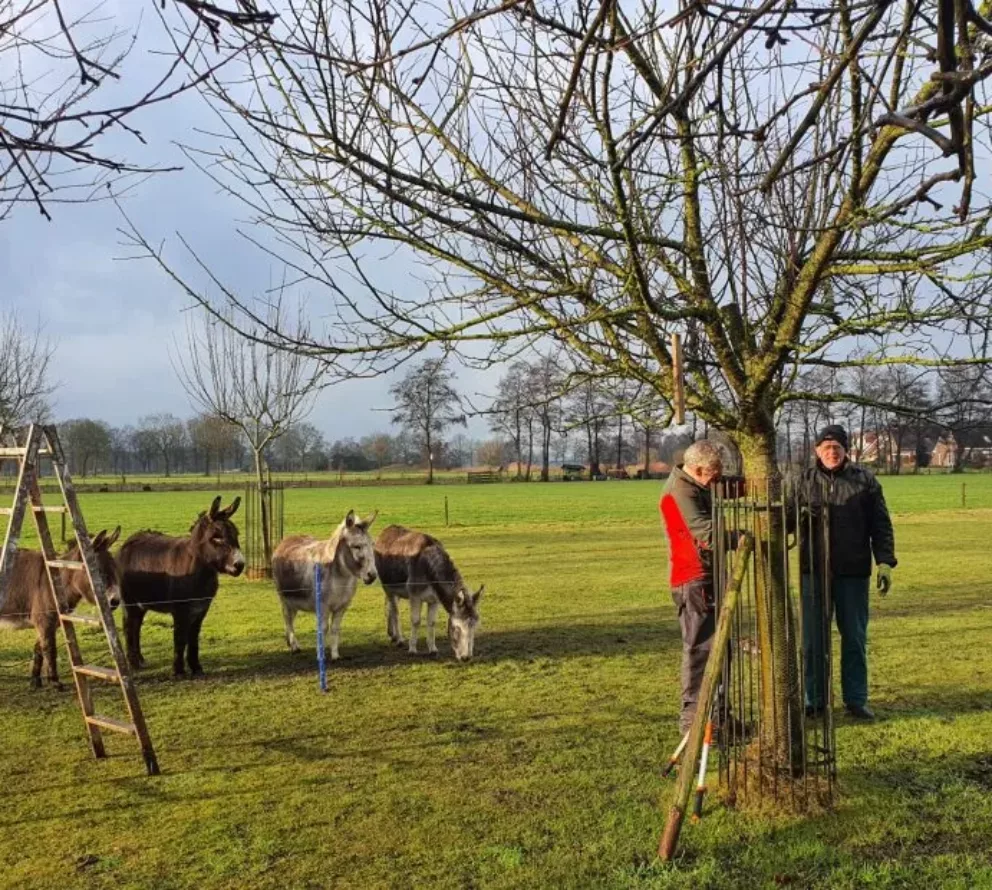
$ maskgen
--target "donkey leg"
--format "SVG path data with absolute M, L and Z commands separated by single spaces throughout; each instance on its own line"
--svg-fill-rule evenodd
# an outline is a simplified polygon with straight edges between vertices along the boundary
M 142 624 L 145 616 L 145 610 L 137 606 L 131 605 L 124 605 L 124 628 L 126 653 L 128 661 L 132 670 L 137 670 L 144 666 L 144 660 L 140 651 L 140 637 Z
M 410 610 L 411 632 L 408 651 L 416 655 L 419 636 L 419 629 L 421 621 L 421 601 L 418 597 L 410 596 Z
M 64 689 L 57 674 L 56 615 L 46 616 L 41 639 L 41 643 L 44 659 L 47 665 L 47 673 L 49 684 L 60 690 Z
M 398 646 L 406 645 L 406 641 L 403 637 L 398 605 L 398 598 L 387 593 L 386 598 L 387 626 L 387 631 L 392 642 Z
M 438 653 L 435 641 L 435 623 L 439 605 L 438 600 L 428 603 L 427 614 L 427 644 L 428 654 L 437 655 Z
M 340 629 L 342 620 L 346 610 L 343 608 L 334 612 L 331 622 L 330 636 L 331 652 L 331 661 L 339 660 L 339 651 Z
M 285 641 L 292 652 L 300 652 L 300 647 L 294 631 L 294 623 L 297 610 L 288 604 L 286 600 L 281 599 L 281 603 L 285 630 Z
M 185 663 L 185 651 L 188 645 L 190 629 L 190 617 L 188 608 L 177 607 L 173 614 L 174 622 L 173 633 L 174 649 L 173 672 L 176 677 L 186 677 Z
M 39 630 L 39 634 L 34 647 L 31 676 L 31 686 L 35 688 L 41 688 L 42 684 L 41 675 L 44 658 L 40 635 L 41 631 Z
M 188 646 L 186 659 L 192 677 L 203 677 L 204 673 L 199 658 L 199 638 L 202 625 L 207 613 L 210 603 L 207 603 L 207 608 L 200 613 L 192 617 L 189 626 Z

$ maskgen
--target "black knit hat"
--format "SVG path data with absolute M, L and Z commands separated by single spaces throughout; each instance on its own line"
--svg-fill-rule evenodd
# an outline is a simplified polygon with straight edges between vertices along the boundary
M 849 450 L 849 442 L 847 433 L 842 425 L 832 424 L 823 428 L 817 437 L 815 445 L 818 446 L 825 441 L 834 441 L 841 445 L 846 451 Z

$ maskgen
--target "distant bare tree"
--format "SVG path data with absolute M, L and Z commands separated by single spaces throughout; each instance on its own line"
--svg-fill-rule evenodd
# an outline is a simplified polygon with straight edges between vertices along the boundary
M 64 443 L 72 469 L 85 478 L 88 474 L 92 462 L 109 455 L 112 445 L 111 428 L 103 421 L 82 418 L 65 421 L 61 425 L 61 438 Z
M 495 438 L 482 442 L 479 446 L 477 452 L 478 459 L 481 465 L 489 467 L 499 467 L 503 465 L 504 461 L 505 453 L 507 449 L 507 443 L 501 439 Z
M 466 417 L 460 406 L 460 398 L 453 386 L 454 375 L 446 367 L 444 358 L 425 360 L 398 383 L 389 388 L 397 403 L 392 410 L 394 423 L 400 424 L 409 430 L 421 443 L 428 462 L 428 473 L 427 484 L 433 484 L 434 449 L 438 439 L 445 429 L 452 425 L 466 426 Z
M 260 491 L 265 488 L 264 457 L 266 449 L 292 426 L 304 420 L 309 413 L 325 372 L 325 367 L 300 354 L 293 354 L 261 342 L 262 325 L 284 326 L 289 323 L 280 303 L 276 302 L 266 309 L 254 336 L 242 336 L 216 315 L 204 313 L 190 317 L 184 348 L 179 349 L 174 365 L 187 394 L 196 405 L 242 432 L 253 454 L 256 478 Z M 271 535 L 265 498 L 260 498 L 265 567 L 271 567 Z M 302 309 L 297 313 L 296 324 L 301 336 L 308 335 Z
M 139 421 L 139 428 L 145 435 L 145 442 L 154 449 L 154 453 L 162 458 L 166 477 L 170 476 L 173 469 L 177 469 L 188 440 L 186 427 L 182 420 L 169 413 L 161 413 L 143 417 Z
M 47 399 L 56 388 L 50 379 L 50 366 L 54 351 L 53 343 L 43 337 L 41 328 L 31 331 L 24 328 L 16 316 L 11 312 L 0 318 L 0 426 L 16 426 L 32 420 L 43 419 L 48 413 Z

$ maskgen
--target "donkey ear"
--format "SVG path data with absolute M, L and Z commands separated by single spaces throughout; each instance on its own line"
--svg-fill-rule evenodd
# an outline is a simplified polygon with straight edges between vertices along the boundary
M 354 510 L 349 510 L 345 520 L 346 527 L 350 529 L 354 526 L 355 522 L 355 515 Z
M 104 529 L 99 532 L 91 542 L 92 548 L 96 551 L 103 549 L 106 545 L 106 530 Z
M 109 549 L 119 539 L 121 532 L 121 527 L 122 526 L 118 525 L 113 532 L 109 537 L 106 542 L 106 547 Z
M 208 514 L 210 519 L 215 519 L 219 508 L 221 503 L 221 496 L 217 496 L 213 501 L 209 509 Z
M 239 495 L 231 504 L 217 515 L 223 518 L 228 518 L 234 514 L 239 508 L 241 501 L 241 497 Z
M 368 517 L 359 523 L 362 528 L 367 530 L 375 520 L 377 516 L 379 511 L 377 509 Z
M 459 589 L 456 594 L 454 599 L 457 605 L 464 605 L 466 597 L 464 589 Z
M 476 605 L 481 597 L 485 589 L 484 583 L 473 596 L 472 601 L 473 605 Z

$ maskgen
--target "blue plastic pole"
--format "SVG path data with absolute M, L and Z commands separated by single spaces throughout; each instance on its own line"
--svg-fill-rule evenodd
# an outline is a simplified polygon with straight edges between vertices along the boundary
M 320 692 L 327 693 L 325 647 L 322 614 L 322 568 L 320 563 L 316 563 L 314 567 L 314 583 L 317 620 L 317 649 Z

